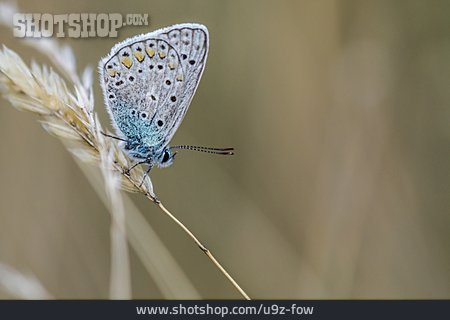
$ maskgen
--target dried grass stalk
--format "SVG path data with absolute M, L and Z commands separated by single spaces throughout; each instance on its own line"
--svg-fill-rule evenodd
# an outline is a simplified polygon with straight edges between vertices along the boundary
M 101 169 L 105 183 L 106 192 L 111 206 L 110 210 L 112 218 L 110 231 L 111 245 L 111 261 L 110 284 L 110 299 L 131 299 L 131 283 L 129 257 L 126 233 L 125 212 L 121 193 L 119 191 L 120 175 L 110 169 L 113 165 L 113 153 L 109 150 L 101 148 L 106 145 L 100 131 L 96 133 L 99 138 Z

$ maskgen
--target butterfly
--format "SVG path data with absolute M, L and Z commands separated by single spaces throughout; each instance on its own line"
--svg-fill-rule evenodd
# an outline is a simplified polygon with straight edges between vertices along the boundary
M 141 164 L 148 164 L 147 175 L 153 166 L 168 167 L 173 163 L 176 153 L 173 149 L 185 149 L 225 155 L 233 154 L 233 148 L 213 148 L 183 145 L 169 147 L 169 143 L 180 125 L 188 109 L 197 88 L 206 64 L 209 46 L 208 30 L 205 25 L 190 23 L 172 25 L 149 33 L 129 38 L 115 45 L 107 56 L 101 59 L 99 63 L 100 80 L 106 106 L 117 136 L 105 135 L 120 140 L 120 145 L 131 158 L 137 161 L 132 167 Z

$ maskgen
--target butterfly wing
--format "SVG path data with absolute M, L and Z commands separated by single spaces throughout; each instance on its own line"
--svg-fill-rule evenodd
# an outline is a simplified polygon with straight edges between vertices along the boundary
M 119 134 L 129 140 L 138 140 L 148 146 L 167 145 L 173 136 L 185 115 L 195 92 L 204 69 L 207 57 L 209 43 L 207 27 L 199 24 L 180 24 L 161 29 L 150 33 L 130 38 L 114 46 L 110 54 L 100 61 L 99 65 L 102 87 L 106 104 L 113 123 Z

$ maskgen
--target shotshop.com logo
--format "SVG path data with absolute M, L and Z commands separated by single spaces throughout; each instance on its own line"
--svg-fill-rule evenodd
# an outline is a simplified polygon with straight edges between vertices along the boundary
M 109 14 L 101 13 L 97 14 L 93 13 L 78 13 L 54 15 L 46 13 L 42 14 L 36 13 L 15 13 L 13 16 L 13 35 L 16 37 L 31 37 L 35 38 L 56 36 L 57 37 L 86 38 L 89 37 L 118 37 L 117 29 L 127 25 L 148 25 L 148 14 L 126 14 L 124 18 L 122 14 L 115 13 Z

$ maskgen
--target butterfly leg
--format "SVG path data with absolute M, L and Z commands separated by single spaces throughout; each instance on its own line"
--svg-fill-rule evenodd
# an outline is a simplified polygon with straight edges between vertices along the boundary
M 131 173 L 129 172 L 137 166 L 141 164 L 143 164 L 147 162 L 146 160 L 138 162 L 137 162 L 131 166 L 131 167 L 127 169 L 127 173 Z
M 141 187 L 149 173 L 153 166 L 150 164 L 149 165 L 149 166 L 143 177 L 143 178 L 139 186 L 139 188 Z

